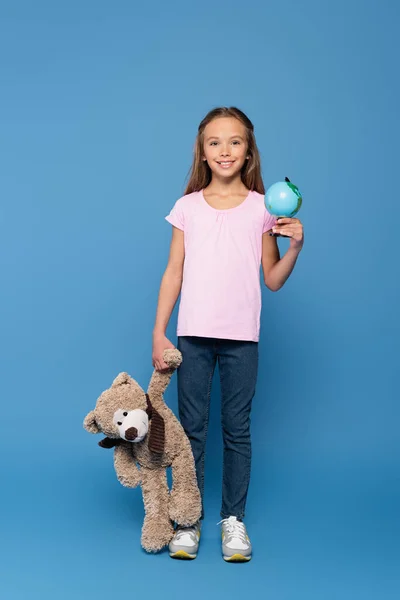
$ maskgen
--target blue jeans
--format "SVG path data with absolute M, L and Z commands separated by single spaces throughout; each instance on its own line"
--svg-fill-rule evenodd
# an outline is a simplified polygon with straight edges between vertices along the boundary
M 236 516 L 239 520 L 244 518 L 245 508 L 250 478 L 251 459 L 250 415 L 252 400 L 255 393 L 258 365 L 258 342 L 238 341 L 186 336 L 178 338 L 178 347 L 183 356 L 183 361 L 177 372 L 179 415 L 181 423 L 190 441 L 195 461 L 198 484 L 203 502 L 204 494 L 204 479 L 205 449 L 208 425 L 211 387 L 215 367 L 218 360 L 221 388 L 221 419 L 223 438 L 223 473 L 221 518 Z

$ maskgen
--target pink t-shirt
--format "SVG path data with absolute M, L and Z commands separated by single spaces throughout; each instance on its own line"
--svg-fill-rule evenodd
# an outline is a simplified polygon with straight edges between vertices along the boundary
M 261 304 L 260 270 L 262 250 L 262 235 L 273 227 L 277 220 L 267 212 L 264 202 L 264 196 L 254 191 L 249 192 L 247 198 L 237 207 L 225 210 L 214 209 L 206 202 L 202 190 L 185 196 L 179 199 L 166 219 L 171 224 L 184 232 L 185 256 L 177 332 L 177 336 L 192 336 L 251 341 L 259 341 Z

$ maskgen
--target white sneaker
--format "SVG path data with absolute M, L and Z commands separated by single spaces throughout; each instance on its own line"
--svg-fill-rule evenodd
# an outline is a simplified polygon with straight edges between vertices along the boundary
M 197 555 L 200 537 L 200 529 L 201 527 L 199 522 L 190 527 L 178 526 L 175 532 L 174 536 L 169 545 L 169 553 L 172 558 L 189 559 L 195 559 Z
M 230 562 L 247 562 L 251 560 L 252 554 L 252 546 L 248 535 L 244 523 L 240 521 L 234 516 L 230 516 L 229 518 L 224 519 L 220 522 L 222 525 L 221 529 L 222 537 L 222 552 L 224 560 Z

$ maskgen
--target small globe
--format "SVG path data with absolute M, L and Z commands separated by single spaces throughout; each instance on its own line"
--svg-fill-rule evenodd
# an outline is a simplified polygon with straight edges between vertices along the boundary
M 294 217 L 300 209 L 302 204 L 302 197 L 297 187 L 289 181 L 288 181 L 278 182 L 269 187 L 265 195 L 265 204 L 268 211 L 272 216 L 279 217 Z

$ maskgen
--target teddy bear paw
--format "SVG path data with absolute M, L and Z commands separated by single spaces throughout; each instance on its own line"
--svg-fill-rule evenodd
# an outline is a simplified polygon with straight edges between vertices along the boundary
M 179 350 L 174 348 L 175 349 L 168 349 L 164 350 L 163 357 L 164 361 L 170 368 L 175 369 L 179 367 L 182 361 L 182 356 Z
M 118 475 L 118 479 L 121 484 L 125 487 L 130 488 L 134 488 L 139 486 L 141 482 L 140 483 L 140 478 L 136 477 L 137 476 L 123 475 Z
M 174 533 L 174 529 L 170 520 L 168 519 L 160 518 L 160 516 L 148 517 L 147 515 L 143 526 L 141 540 L 142 547 L 148 552 L 158 552 L 168 545 L 172 538 Z

